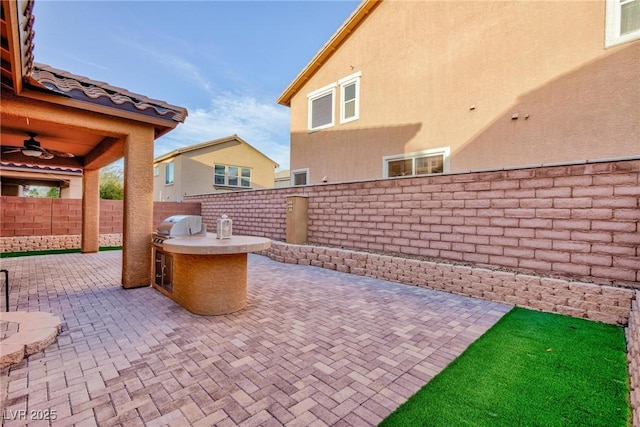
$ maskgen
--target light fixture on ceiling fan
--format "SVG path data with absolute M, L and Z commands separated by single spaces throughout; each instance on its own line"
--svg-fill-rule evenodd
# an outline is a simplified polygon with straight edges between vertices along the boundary
M 28 157 L 37 158 L 46 160 L 51 159 L 55 156 L 67 158 L 75 157 L 73 154 L 42 148 L 40 142 L 35 139 L 37 133 L 27 132 L 29 139 L 23 140 L 23 147 L 14 146 L 6 147 L 10 149 L 5 151 L 2 154 L 6 154 L 19 152 Z

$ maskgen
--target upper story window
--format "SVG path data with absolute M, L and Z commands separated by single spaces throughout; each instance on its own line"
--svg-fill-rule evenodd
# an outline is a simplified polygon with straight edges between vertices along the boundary
M 606 0 L 605 48 L 635 40 L 640 39 L 640 0 Z
M 309 131 L 313 131 L 335 126 L 335 113 L 336 104 L 339 105 L 340 123 L 345 123 L 359 119 L 360 89 L 360 82 L 361 72 L 357 72 L 341 79 L 336 82 L 316 90 L 307 95 L 308 101 L 308 127 Z M 336 97 L 336 87 L 339 87 L 339 101 Z
M 153 176 L 155 177 L 159 176 L 160 172 L 159 170 L 159 166 L 154 166 L 153 169 Z
M 303 186 L 308 184 L 309 180 L 309 169 L 308 168 L 304 169 L 292 170 L 292 176 L 291 181 L 293 186 Z
M 251 168 L 219 164 L 214 164 L 214 185 L 251 188 Z
M 170 162 L 165 165 L 165 185 L 169 185 L 174 183 L 174 162 Z
M 315 91 L 307 95 L 308 99 L 308 106 L 309 110 L 308 125 L 308 130 L 317 130 L 333 126 L 335 113 L 334 108 L 335 84 L 331 84 Z
M 360 77 L 362 73 L 358 72 L 342 79 L 338 81 L 340 88 L 341 104 L 340 115 L 340 124 L 359 119 Z
M 440 174 L 448 171 L 448 164 L 450 149 L 447 147 L 412 153 L 383 157 L 383 176 L 386 178 L 406 176 L 436 174 Z

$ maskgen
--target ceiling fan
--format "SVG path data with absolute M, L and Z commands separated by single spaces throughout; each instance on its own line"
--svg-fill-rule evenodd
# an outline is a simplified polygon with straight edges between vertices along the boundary
M 42 148 L 40 142 L 34 138 L 38 135 L 35 133 L 30 132 L 26 133 L 31 137 L 23 141 L 23 147 L 15 146 L 7 146 L 8 150 L 2 152 L 5 154 L 20 152 L 25 156 L 37 158 L 46 160 L 51 159 L 55 156 L 66 158 L 76 157 L 73 154 Z

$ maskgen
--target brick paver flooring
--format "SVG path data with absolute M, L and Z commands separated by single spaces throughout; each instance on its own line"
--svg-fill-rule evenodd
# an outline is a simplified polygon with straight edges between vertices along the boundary
M 49 424 L 29 420 L 56 414 L 52 425 L 149 426 L 275 426 L 376 425 L 451 361 L 511 308 L 505 305 L 318 268 L 278 263 L 255 254 L 249 257 L 248 308 L 228 316 L 202 317 L 188 312 L 150 287 L 128 290 L 120 287 L 121 251 L 92 254 L 72 254 L 3 259 L 1 265 L 11 273 L 11 310 L 44 311 L 59 315 L 65 328 L 54 344 L 1 374 L 4 426 L 25 425 L 25 419 L 33 425 Z

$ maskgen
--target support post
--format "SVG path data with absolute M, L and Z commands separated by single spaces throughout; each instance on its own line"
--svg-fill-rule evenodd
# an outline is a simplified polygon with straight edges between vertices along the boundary
M 124 180 L 123 249 L 122 287 L 127 288 L 136 288 L 150 285 L 152 274 L 151 243 L 151 236 L 153 229 L 153 155 L 154 133 L 152 127 L 138 128 L 127 137 L 124 145 L 125 157 Z
M 93 253 L 98 252 L 99 248 L 100 199 L 99 188 L 99 169 L 83 170 L 83 187 L 82 192 L 83 196 L 82 203 L 82 222 L 81 251 L 84 253 Z

